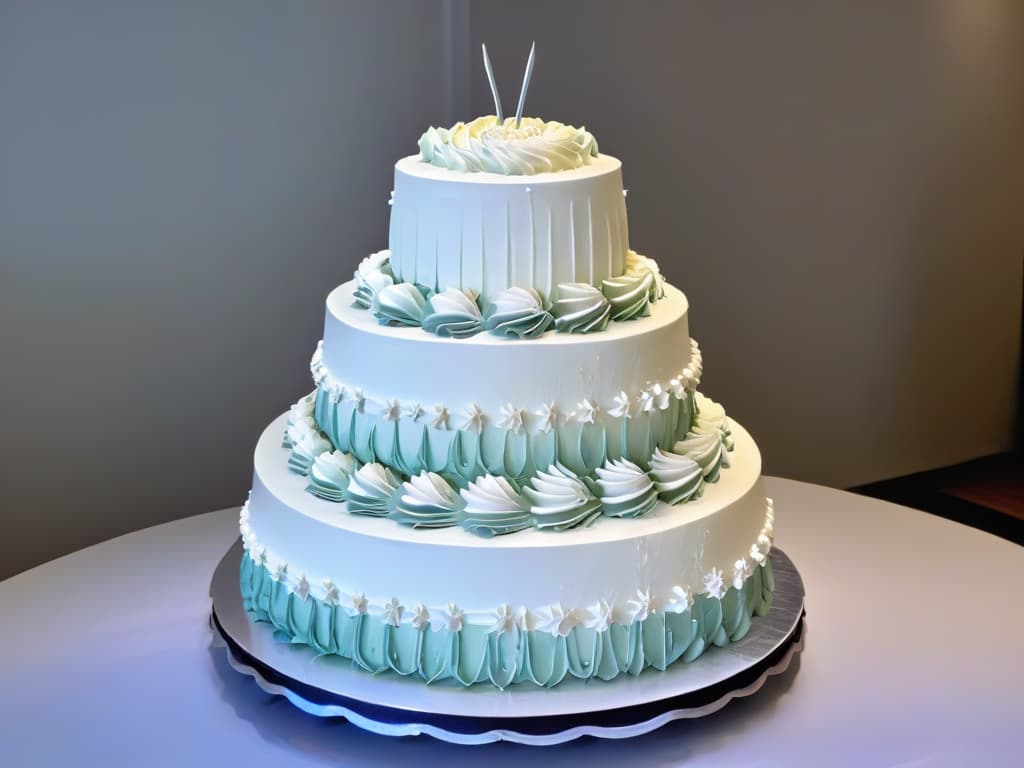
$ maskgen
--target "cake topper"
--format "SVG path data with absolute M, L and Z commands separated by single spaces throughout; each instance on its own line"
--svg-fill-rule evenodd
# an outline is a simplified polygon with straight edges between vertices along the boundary
M 535 62 L 535 41 L 531 46 L 516 111 L 515 124 L 516 130 L 520 127 L 526 96 Z M 493 97 L 498 125 L 502 125 L 504 121 L 501 103 L 491 63 L 486 48 L 486 44 L 482 44 L 482 52 L 485 70 Z
M 482 51 L 485 70 L 493 97 L 498 124 L 503 123 L 503 115 L 501 103 L 496 84 L 490 60 L 486 48 L 486 44 L 482 44 Z
M 531 47 L 525 72 L 517 107 L 515 127 L 519 128 L 522 117 L 525 100 L 534 65 L 535 57 L 535 41 Z

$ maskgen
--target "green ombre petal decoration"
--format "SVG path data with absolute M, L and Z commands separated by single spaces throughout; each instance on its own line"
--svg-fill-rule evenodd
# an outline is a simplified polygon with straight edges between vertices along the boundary
M 596 469 L 597 479 L 593 483 L 595 494 L 599 496 L 604 516 L 633 518 L 645 515 L 655 508 L 658 497 L 658 492 L 649 476 L 637 465 L 627 460 L 607 460 L 605 466 Z
M 486 474 L 468 483 L 467 487 L 460 490 L 460 494 L 465 502 L 459 524 L 469 532 L 485 537 L 502 535 L 529 528 L 532 524 L 528 503 L 514 486 L 505 478 Z
M 602 281 L 601 291 L 607 299 L 610 305 L 610 316 L 612 321 L 623 321 L 650 316 L 649 308 L 655 277 L 649 270 L 640 275 L 634 276 L 622 276 Z
M 475 297 L 472 293 L 453 288 L 449 288 L 442 292 L 432 296 L 429 301 L 431 311 L 422 320 L 423 329 L 438 336 L 461 339 L 475 335 L 483 330 L 483 318 Z
M 553 316 L 544 309 L 542 300 L 538 292 L 532 288 L 513 287 L 499 292 L 490 303 L 485 314 L 484 328 L 492 334 L 510 338 L 527 339 L 537 338 L 549 330 L 554 322 Z
M 551 312 L 555 319 L 556 330 L 560 332 L 577 333 L 587 333 L 606 330 L 611 314 L 610 304 L 600 290 L 586 283 L 564 283 L 557 287 L 558 298 L 552 305 Z
M 435 528 L 455 526 L 458 522 L 459 514 L 464 504 L 460 496 L 444 478 L 435 473 L 425 471 L 420 474 L 412 477 L 398 488 L 389 500 L 389 516 L 400 524 L 415 528 Z
M 351 477 L 346 492 L 347 508 L 350 513 L 381 517 L 388 515 L 388 502 L 398 487 L 400 481 L 388 468 L 378 463 L 369 463 L 359 468 Z
M 585 527 L 590 525 L 601 515 L 601 502 L 578 476 L 564 466 L 555 464 L 537 474 L 523 490 L 532 503 L 531 510 L 535 527 L 541 530 L 563 531 L 580 526 Z
M 698 497 L 702 494 L 704 476 L 701 466 L 694 460 L 686 456 L 671 452 L 664 452 L 656 448 L 650 463 L 650 474 L 660 498 L 668 504 L 679 504 Z
M 327 451 L 317 456 L 312 465 L 309 474 L 310 481 L 306 489 L 310 493 L 323 499 L 337 503 L 344 500 L 345 492 L 352 474 L 358 470 L 358 463 L 353 455 L 339 451 Z
M 426 313 L 428 305 L 425 291 L 413 283 L 400 283 L 385 287 L 374 297 L 372 309 L 381 324 L 395 325 L 420 326 Z

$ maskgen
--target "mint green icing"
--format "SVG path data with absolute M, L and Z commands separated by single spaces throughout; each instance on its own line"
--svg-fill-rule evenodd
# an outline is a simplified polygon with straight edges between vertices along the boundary
M 428 305 L 424 289 L 412 283 L 399 283 L 386 286 L 374 296 L 372 308 L 374 313 L 382 325 L 397 325 L 420 326 L 427 311 Z
M 578 476 L 591 475 L 609 459 L 624 458 L 646 470 L 656 446 L 668 451 L 689 432 L 692 420 L 692 396 L 682 400 L 672 397 L 668 409 L 635 414 L 631 417 L 597 424 L 568 423 L 559 425 L 549 432 L 518 433 L 490 425 L 486 426 L 480 435 L 468 431 L 435 429 L 422 421 L 402 419 L 394 423 L 366 409 L 360 413 L 351 399 L 336 401 L 321 390 L 316 409 L 316 422 L 337 449 L 353 454 L 361 464 L 378 462 L 405 476 L 417 475 L 424 470 L 440 474 L 462 486 L 485 472 L 523 482 L 553 464 L 560 463 Z
M 655 281 L 654 274 L 648 271 L 640 275 L 634 276 L 622 276 L 615 278 L 607 279 L 602 282 L 602 292 L 609 302 L 611 310 L 611 321 L 622 321 L 649 316 L 650 312 L 649 306 Z
M 523 339 L 532 339 L 540 336 L 550 329 L 554 321 L 553 316 L 543 308 L 543 302 L 538 292 L 532 288 L 513 287 L 499 292 L 490 303 L 485 314 L 485 329 L 495 335 Z
M 483 330 L 483 318 L 474 296 L 458 289 L 451 288 L 432 296 L 429 301 L 431 312 L 423 318 L 422 325 L 424 330 L 442 337 L 465 338 L 475 335 Z
M 600 290 L 586 283 L 565 283 L 557 286 L 557 298 L 552 305 L 551 312 L 555 319 L 556 330 L 560 332 L 577 333 L 587 333 L 605 330 L 610 319 L 611 309 L 610 304 Z
M 580 526 L 590 526 L 601 514 L 601 503 L 580 477 L 562 465 L 555 463 L 545 471 L 539 471 L 522 491 L 532 503 L 531 509 L 535 527 L 541 530 L 563 531 Z
M 418 677 L 427 683 L 451 680 L 462 685 L 489 684 L 502 689 L 518 684 L 552 687 L 568 677 L 609 680 L 624 674 L 637 675 L 647 668 L 663 670 L 673 663 L 693 661 L 713 645 L 725 646 L 746 636 L 752 616 L 763 616 L 770 607 L 774 584 L 769 560 L 757 568 L 738 590 L 731 586 L 720 601 L 703 594 L 695 596 L 693 607 L 680 613 L 656 612 L 627 626 L 613 624 L 602 631 L 577 625 L 564 636 L 512 626 L 508 631 L 493 631 L 489 626 L 464 623 L 459 631 L 435 630 L 403 622 L 397 627 L 370 613 L 351 613 L 310 595 L 303 599 L 246 554 L 240 564 L 240 584 L 244 607 L 256 621 L 270 622 L 287 642 L 309 646 L 319 653 L 339 655 L 369 673 L 389 672 Z
M 412 477 L 401 485 L 389 500 L 389 517 L 400 524 L 415 528 L 428 528 L 449 527 L 457 524 L 459 514 L 464 504 L 456 490 L 441 475 L 425 471 Z

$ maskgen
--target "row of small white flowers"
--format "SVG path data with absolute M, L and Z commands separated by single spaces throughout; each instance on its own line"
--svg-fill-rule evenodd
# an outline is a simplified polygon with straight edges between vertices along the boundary
M 538 609 L 516 608 L 504 604 L 491 611 L 468 612 L 453 602 L 440 607 L 429 608 L 419 602 L 409 609 L 396 596 L 381 604 L 371 604 L 365 593 L 358 591 L 346 592 L 328 577 L 320 582 L 321 599 L 329 605 L 339 607 L 352 617 L 367 615 L 380 619 L 384 625 L 395 627 L 408 624 L 419 630 L 459 632 L 467 624 L 488 626 L 488 633 L 534 630 L 565 638 L 576 625 L 602 633 L 614 624 L 625 626 L 646 619 L 654 613 L 683 613 L 694 606 L 694 594 L 690 586 L 675 585 L 666 596 L 654 596 L 650 589 L 638 590 L 632 599 L 614 605 L 603 599 L 583 608 L 568 608 L 558 602 Z M 766 498 L 765 524 L 747 553 L 735 561 L 730 585 L 723 570 L 713 567 L 703 578 L 703 594 L 713 599 L 722 599 L 730 586 L 740 589 L 757 567 L 765 562 L 774 541 L 774 512 L 772 499 Z M 259 542 L 249 523 L 248 500 L 240 512 L 240 528 L 244 547 L 254 562 L 268 570 L 272 580 L 282 584 L 303 601 L 311 597 L 313 586 L 304 574 L 294 577 L 288 572 L 288 564 L 272 556 Z
M 609 404 L 599 404 L 592 398 L 585 398 L 578 403 L 575 410 L 561 412 L 552 401 L 534 410 L 518 407 L 510 402 L 501 408 L 495 426 L 518 434 L 527 429 L 527 423 L 534 415 L 539 417 L 538 429 L 546 434 L 559 425 L 577 421 L 582 424 L 596 423 L 603 414 L 616 418 L 630 419 L 639 414 L 665 410 L 670 407 L 672 395 L 681 400 L 698 389 L 702 368 L 702 357 L 696 341 L 691 339 L 691 359 L 689 365 L 667 383 L 650 383 L 634 396 L 622 390 Z M 447 405 L 440 403 L 429 406 L 429 410 L 418 402 L 402 403 L 396 399 L 382 399 L 368 396 L 363 389 L 344 384 L 330 373 L 323 361 L 323 343 L 321 339 L 311 360 L 310 367 L 314 383 L 325 392 L 331 402 L 336 404 L 348 399 L 358 413 L 375 413 L 385 420 L 396 422 L 403 418 L 416 422 L 425 417 L 434 429 L 449 430 L 452 412 Z M 472 403 L 464 409 L 461 429 L 479 434 L 494 415 L 485 413 L 477 403 Z

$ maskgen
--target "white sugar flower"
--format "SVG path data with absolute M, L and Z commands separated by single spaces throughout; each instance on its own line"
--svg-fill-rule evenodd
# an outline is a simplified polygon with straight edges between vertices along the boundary
M 487 633 L 503 633 L 510 632 L 517 627 L 517 617 L 508 604 L 504 604 L 491 613 L 492 623 Z
M 463 430 L 476 432 L 478 435 L 482 433 L 486 418 L 483 412 L 477 404 L 473 403 L 467 409 L 465 413 L 466 420 L 462 427 Z
M 268 551 L 264 546 L 259 552 L 257 557 L 257 561 L 260 565 L 265 567 L 268 562 Z
M 419 403 L 412 403 L 406 407 L 406 416 L 415 423 L 425 412 Z
M 678 613 L 682 613 L 693 607 L 693 598 L 691 588 L 678 585 L 672 588 L 670 597 L 666 602 L 664 610 L 667 612 Z
M 271 577 L 273 581 L 278 582 L 286 581 L 287 577 L 287 564 L 282 561 L 278 563 Z
M 361 414 L 364 410 L 366 398 L 362 389 L 357 387 L 353 392 L 353 399 L 355 410 Z
M 688 392 L 694 392 L 699 384 L 699 379 L 691 368 L 688 367 L 683 370 L 681 377 L 681 382 L 684 389 Z
M 604 599 L 600 599 L 587 607 L 582 623 L 584 627 L 599 633 L 607 631 L 612 621 L 612 609 L 608 602 Z
M 704 578 L 704 583 L 705 591 L 711 598 L 721 599 L 724 595 L 725 591 L 725 587 L 723 579 L 723 572 L 719 569 L 713 568 Z
M 523 431 L 524 423 L 524 409 L 515 408 L 510 402 L 507 405 L 501 408 L 501 420 L 496 424 L 499 428 L 512 430 L 513 433 L 518 434 Z
M 324 600 L 330 605 L 335 606 L 339 604 L 340 600 L 340 589 L 329 579 L 325 579 L 322 584 L 324 592 Z
M 686 394 L 686 390 L 681 378 L 674 378 L 669 381 L 668 388 L 672 395 L 679 399 L 685 398 Z
M 420 603 L 413 609 L 411 621 L 413 627 L 417 630 L 421 631 L 430 626 L 430 612 L 424 605 Z
M 441 430 L 447 430 L 449 427 L 449 412 L 448 408 L 441 404 L 438 404 L 433 407 L 434 413 L 432 424 L 433 428 Z
M 458 632 L 462 629 L 465 612 L 454 603 L 448 603 L 446 607 L 437 611 L 437 619 L 432 615 L 430 621 L 432 631 L 438 631 L 442 629 L 446 629 L 450 632 Z
M 617 418 L 631 418 L 633 414 L 633 402 L 629 395 L 623 390 L 613 399 L 613 407 L 608 412 L 610 416 Z
M 734 563 L 734 570 L 733 587 L 737 589 L 741 588 L 746 580 L 753 573 L 753 565 L 745 558 L 741 558 Z
M 541 409 L 536 411 L 536 415 L 541 416 L 541 431 L 547 434 L 557 425 L 558 413 L 557 409 L 553 401 L 542 405 Z
M 310 585 L 305 575 L 302 575 L 296 584 L 294 592 L 300 599 L 304 601 L 309 597 Z
M 595 423 L 600 414 L 600 408 L 590 399 L 583 399 L 578 405 L 578 415 L 581 423 Z
M 387 402 L 381 411 L 381 415 L 387 420 L 392 421 L 398 421 L 401 416 L 401 406 L 398 400 L 393 399 Z
M 651 386 L 650 391 L 653 404 L 656 409 L 660 410 L 664 410 L 668 408 L 670 404 L 670 393 L 663 388 L 660 383 L 656 383 Z
M 567 637 L 578 621 L 575 611 L 566 608 L 558 602 L 549 606 L 541 612 L 537 626 L 538 631 L 547 632 L 555 636 Z
M 366 614 L 368 610 L 368 601 L 366 595 L 360 592 L 354 592 L 350 594 L 347 593 L 342 596 L 346 611 L 350 616 L 354 616 Z
M 389 626 L 398 627 L 401 623 L 402 618 L 405 612 L 404 606 L 400 604 L 396 597 L 392 597 L 391 600 L 384 604 L 382 611 L 383 623 Z
M 764 554 L 760 550 L 757 545 L 758 544 L 753 544 L 750 549 L 749 555 L 754 562 L 758 565 L 763 564 L 766 558 Z
M 636 592 L 636 597 L 628 601 L 627 605 L 634 621 L 644 621 L 654 610 L 653 602 L 650 590 L 642 590 L 638 589 Z

